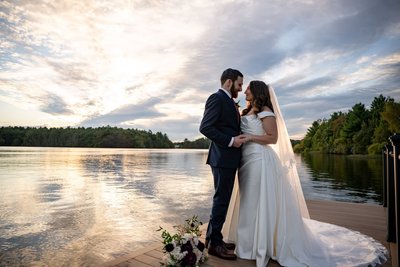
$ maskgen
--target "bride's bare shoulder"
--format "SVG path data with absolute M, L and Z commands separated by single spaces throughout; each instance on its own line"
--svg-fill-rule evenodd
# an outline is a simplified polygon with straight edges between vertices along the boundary
M 269 107 L 265 106 L 262 108 L 262 111 L 265 111 L 272 112 L 272 111 Z

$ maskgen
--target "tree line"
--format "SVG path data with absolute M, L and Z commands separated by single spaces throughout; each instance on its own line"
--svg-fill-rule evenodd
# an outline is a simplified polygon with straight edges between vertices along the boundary
M 160 132 L 153 133 L 150 129 L 149 131 L 134 129 L 128 129 L 106 126 L 105 127 L 91 128 L 93 127 L 86 128 L 82 127 L 74 128 L 69 127 L 65 128 L 29 127 L 0 127 L 0 146 L 25 146 L 58 147 L 91 147 L 114 148 L 173 148 L 174 144 L 169 139 L 167 135 Z
M 95 128 L 89 127 L 87 128 L 83 127 L 73 128 L 69 127 L 65 128 L 29 127 L 10 127 L 0 127 L 0 146 L 22 146 L 45 147 L 90 147 L 113 148 L 174 148 L 197 149 L 207 149 L 210 144 L 210 140 L 206 138 L 201 138 L 191 141 L 185 138 L 183 142 L 171 142 L 167 135 L 160 132 L 154 133 L 150 130 L 126 129 L 108 126 Z
M 201 137 L 203 138 L 199 138 L 193 141 L 191 141 L 186 138 L 185 138 L 183 142 L 178 142 L 174 143 L 176 148 L 181 148 L 200 149 L 205 149 L 209 148 L 211 141 L 207 138 Z
M 385 145 L 389 143 L 388 138 L 394 133 L 400 133 L 400 102 L 395 102 L 393 98 L 380 95 L 372 100 L 369 110 L 363 103 L 357 103 L 347 112 L 334 112 L 329 119 L 319 119 L 313 123 L 307 130 L 305 137 L 299 143 L 294 146 L 294 151 L 298 153 L 300 152 L 317 151 L 326 153 L 341 154 L 379 154 Z

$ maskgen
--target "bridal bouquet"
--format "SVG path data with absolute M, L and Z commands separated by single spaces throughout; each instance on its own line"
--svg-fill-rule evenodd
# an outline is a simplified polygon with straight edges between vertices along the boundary
M 169 267 L 198 267 L 200 263 L 205 261 L 207 257 L 205 246 L 199 239 L 201 235 L 200 225 L 203 223 L 199 222 L 197 216 L 193 216 L 192 218 L 185 220 L 185 224 L 174 226 L 177 230 L 176 234 L 172 235 L 166 230 L 161 227 L 156 231 L 162 231 L 161 237 L 163 238 L 164 249 L 163 247 L 164 255 L 161 265 Z

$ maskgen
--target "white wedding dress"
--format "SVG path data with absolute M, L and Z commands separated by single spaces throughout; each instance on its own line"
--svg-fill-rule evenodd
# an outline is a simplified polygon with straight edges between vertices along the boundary
M 280 158 L 280 153 L 274 145 L 262 145 L 248 141 L 242 148 L 242 161 L 238 176 L 240 182 L 236 181 L 223 233 L 227 241 L 237 243 L 236 253 L 239 258 L 256 260 L 257 267 L 265 267 L 271 257 L 283 266 L 295 267 L 300 266 L 328 267 L 333 266 L 378 266 L 386 261 L 386 251 L 385 247 L 370 237 L 346 228 L 309 219 L 308 212 L 300 186 L 293 183 L 291 176 L 297 177 L 298 184 L 299 181 L 294 162 L 285 165 Z M 257 115 L 247 115 L 242 117 L 241 126 L 242 132 L 257 135 L 265 134 L 260 118 L 276 115 L 271 112 L 262 111 Z M 278 108 L 274 107 L 275 113 Z

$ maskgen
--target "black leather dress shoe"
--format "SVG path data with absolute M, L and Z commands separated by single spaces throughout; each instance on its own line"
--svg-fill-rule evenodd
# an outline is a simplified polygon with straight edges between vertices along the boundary
M 229 243 L 223 242 L 224 245 L 226 249 L 231 250 L 235 250 L 236 246 L 234 243 Z
M 231 250 L 235 250 L 236 246 L 234 243 L 227 243 L 223 241 L 223 243 L 226 249 Z M 205 248 L 208 248 L 209 242 L 209 240 L 205 240 Z
M 237 257 L 233 252 L 226 249 L 223 245 L 213 246 L 210 245 L 209 249 L 208 247 L 208 251 L 209 255 L 217 256 L 218 257 L 227 260 L 236 260 L 237 258 Z

